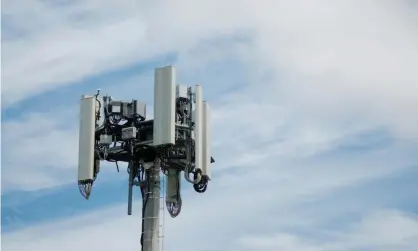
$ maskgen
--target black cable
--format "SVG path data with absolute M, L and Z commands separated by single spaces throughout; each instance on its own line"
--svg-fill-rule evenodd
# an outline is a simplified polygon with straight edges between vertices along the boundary
M 100 120 L 100 115 L 101 105 L 102 107 L 100 100 L 98 98 L 99 92 L 99 90 L 95 96 L 96 101 L 99 103 L 99 108 L 96 112 L 96 121 Z
M 208 183 L 208 177 L 206 175 L 202 175 L 201 178 L 200 182 L 198 184 L 194 184 L 193 187 L 196 192 L 200 193 L 204 193 L 206 191 Z M 194 179 L 196 180 L 199 174 L 201 174 L 201 170 L 199 169 L 197 169 L 194 173 Z

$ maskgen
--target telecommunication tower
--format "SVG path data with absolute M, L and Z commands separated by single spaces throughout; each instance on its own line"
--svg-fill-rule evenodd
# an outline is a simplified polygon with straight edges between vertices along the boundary
M 135 100 L 127 101 L 114 100 L 110 95 L 100 96 L 100 90 L 94 95 L 82 95 L 80 105 L 79 152 L 78 175 L 78 185 L 81 193 L 87 200 L 90 195 L 102 161 L 115 162 L 119 172 L 118 162 L 128 162 L 127 171 L 129 175 L 128 190 L 128 215 L 132 215 L 132 197 L 134 185 L 139 187 L 142 197 L 142 228 L 141 239 L 142 251 L 159 251 L 159 228 L 160 222 L 159 215 L 161 190 L 160 173 L 166 176 L 165 197 L 166 208 L 173 218 L 179 215 L 182 207 L 181 188 L 181 172 L 184 172 L 184 179 L 193 185 L 195 192 L 204 193 L 211 178 L 210 165 L 214 160 L 211 155 L 210 140 L 211 107 L 207 101 L 203 101 L 201 85 L 196 85 L 193 90 L 191 86 L 177 85 L 175 68 L 170 66 L 155 69 L 154 82 L 154 118 L 146 121 L 146 105 Z

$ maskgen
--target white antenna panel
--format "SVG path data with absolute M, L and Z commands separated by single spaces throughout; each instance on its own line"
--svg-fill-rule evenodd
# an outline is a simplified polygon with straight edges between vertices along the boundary
M 202 120 L 202 88 L 200 85 L 196 85 L 195 88 L 195 94 L 196 98 L 195 99 L 196 103 L 195 108 L 195 125 L 194 129 L 195 133 L 195 167 L 199 169 L 202 169 L 202 152 L 203 154 L 202 147 L 202 127 L 203 129 Z
M 93 180 L 94 174 L 94 152 L 95 142 L 96 104 L 96 98 L 93 96 L 84 95 L 81 97 L 80 108 L 80 113 L 79 136 L 79 148 L 78 171 L 78 181 L 84 181 Z
M 202 129 L 202 147 L 203 145 L 202 154 L 202 173 L 203 175 L 207 175 L 210 180 L 211 174 L 210 170 L 211 160 L 211 108 L 208 102 L 204 101 L 202 104 L 202 124 L 203 122 Z
M 188 86 L 182 85 L 176 85 L 176 97 L 179 98 L 186 98 L 187 100 L 188 96 Z
M 175 102 L 176 90 L 175 81 L 176 77 L 175 68 L 171 66 L 166 66 L 168 67 L 156 68 L 155 72 L 154 85 L 154 114 L 153 137 L 153 145 L 158 146 L 158 145 L 175 144 Z

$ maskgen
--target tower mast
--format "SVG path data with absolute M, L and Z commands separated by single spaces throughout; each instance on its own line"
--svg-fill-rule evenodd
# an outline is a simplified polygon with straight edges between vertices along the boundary
M 149 190 L 145 193 L 146 198 L 143 202 L 143 212 L 142 216 L 143 220 L 143 236 L 142 251 L 159 251 L 159 223 L 160 195 L 161 188 L 160 187 L 160 159 L 156 157 L 154 164 L 145 175 L 149 176 L 145 179 L 149 182 Z

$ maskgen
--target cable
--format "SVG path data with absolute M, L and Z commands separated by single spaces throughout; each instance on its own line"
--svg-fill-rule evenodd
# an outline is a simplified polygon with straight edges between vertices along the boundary
M 99 103 L 99 108 L 96 112 L 96 121 L 100 120 L 100 116 L 101 104 L 100 100 L 98 98 L 100 91 L 101 90 L 98 90 L 96 95 L 95 96 L 96 101 Z
M 206 191 L 208 182 L 208 177 L 206 175 L 202 175 L 201 174 L 201 170 L 199 169 L 197 169 L 194 173 L 194 178 L 196 181 L 197 177 L 197 176 L 201 175 L 200 182 L 196 184 L 193 185 L 194 190 L 199 193 L 204 193 Z
M 188 169 L 192 166 L 190 165 L 191 166 L 187 166 L 184 172 L 184 176 L 187 181 L 195 185 L 199 184 L 201 181 L 201 176 L 200 174 L 201 173 L 194 172 L 194 174 L 198 173 L 197 174 L 197 176 L 195 175 L 194 180 L 191 180 L 189 176 L 189 173 L 192 173 L 188 171 L 190 170 Z M 196 169 L 199 170 L 201 169 Z

